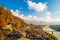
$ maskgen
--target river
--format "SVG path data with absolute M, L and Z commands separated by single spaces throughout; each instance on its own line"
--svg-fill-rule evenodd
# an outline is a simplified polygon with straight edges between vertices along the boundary
M 60 40 L 60 32 L 54 30 L 50 28 L 48 27 L 50 26 L 47 26 L 43 27 L 43 30 L 48 31 L 54 31 L 53 34 L 54 35 L 59 38 L 57 39 Z

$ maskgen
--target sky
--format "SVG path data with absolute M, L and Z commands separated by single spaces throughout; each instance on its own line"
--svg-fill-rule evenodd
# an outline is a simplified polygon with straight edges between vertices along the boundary
M 24 20 L 25 22 L 30 23 L 36 24 L 39 25 L 41 24 L 46 25 L 44 24 L 49 25 L 60 25 L 60 0 L 0 0 L 0 5 L 7 9 L 8 10 L 10 10 L 14 16 L 16 16 Z

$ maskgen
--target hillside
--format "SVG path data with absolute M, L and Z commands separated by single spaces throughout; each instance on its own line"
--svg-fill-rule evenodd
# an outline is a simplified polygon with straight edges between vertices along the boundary
M 12 15 L 11 11 L 8 10 L 1 6 L 0 7 L 0 40 L 2 40 L 1 37 L 5 37 L 2 39 L 5 40 L 4 38 L 6 37 L 3 36 L 6 36 L 6 33 L 13 32 L 18 32 L 20 29 L 21 28 L 23 27 L 21 26 L 26 27 L 28 25 L 21 19 L 13 15 Z
M 14 27 L 15 29 L 19 29 L 22 25 L 25 26 L 27 25 L 23 20 L 17 17 L 12 15 L 12 14 L 9 10 L 5 9 L 4 8 L 0 6 L 0 27 L 1 29 L 12 28 Z M 8 28 L 8 26 L 9 26 L 9 27 Z
M 31 39 L 31 40 L 53 40 L 54 39 L 54 36 L 50 36 L 51 34 L 48 34 L 47 32 L 44 32 L 42 26 L 39 25 L 39 26 L 36 27 L 34 24 L 28 24 L 25 22 L 23 20 L 13 15 L 12 15 L 11 11 L 10 11 L 1 6 L 0 6 L 0 40 L 22 40 L 22 39 L 27 40 L 28 39 L 30 40 Z M 21 39 L 22 38 L 22 39 Z

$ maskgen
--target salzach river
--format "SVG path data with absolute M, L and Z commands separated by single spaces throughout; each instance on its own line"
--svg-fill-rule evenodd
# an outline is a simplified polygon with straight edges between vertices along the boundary
M 48 27 L 50 26 L 47 26 L 42 28 L 46 31 L 54 31 L 53 34 L 54 35 L 59 38 L 57 39 L 60 40 L 60 32 L 54 30 L 50 28 Z

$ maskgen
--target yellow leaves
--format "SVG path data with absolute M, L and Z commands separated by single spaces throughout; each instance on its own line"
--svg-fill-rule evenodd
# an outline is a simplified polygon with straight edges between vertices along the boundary
M 28 28 L 29 26 L 28 31 L 31 32 L 34 30 L 34 24 L 29 24 Z
M 6 9 L 1 6 L 0 7 L 0 11 L 1 13 L 0 14 L 3 14 L 3 16 L 6 11 Z
M 31 40 L 27 38 L 18 38 L 20 39 L 16 39 L 19 40 Z
M 0 40 L 5 40 L 6 38 L 3 33 L 0 33 Z
M 54 40 L 58 40 L 58 38 L 52 34 L 48 33 L 49 32 L 44 31 L 48 36 Z
M 1 6 L 0 7 L 0 28 L 6 29 L 7 28 L 12 28 L 14 30 L 19 30 L 22 25 L 25 26 L 25 22 L 21 19 L 17 17 L 12 15 L 12 13 L 8 10 L 7 10 Z
M 32 30 L 29 26 L 28 31 L 31 32 L 32 32 Z

